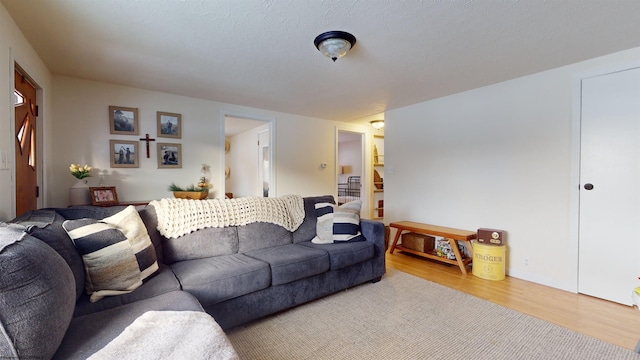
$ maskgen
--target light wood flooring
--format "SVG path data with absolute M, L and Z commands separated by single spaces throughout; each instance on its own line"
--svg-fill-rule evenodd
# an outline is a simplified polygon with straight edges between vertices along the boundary
M 584 295 L 569 292 L 510 277 L 500 281 L 493 281 L 482 279 L 471 274 L 463 275 L 458 267 L 422 258 L 396 250 L 393 254 L 386 253 L 387 268 L 393 268 L 413 275 L 504 306 L 628 349 L 634 350 L 640 337 L 640 312 L 637 307 L 630 307 Z

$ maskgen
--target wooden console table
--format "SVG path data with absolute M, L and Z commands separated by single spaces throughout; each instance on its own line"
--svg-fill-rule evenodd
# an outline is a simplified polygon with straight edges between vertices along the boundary
M 477 233 L 470 231 L 407 221 L 401 221 L 389 224 L 389 228 L 396 228 L 397 230 L 390 251 L 391 255 L 396 249 L 434 260 L 459 266 L 463 274 L 467 274 L 466 266 L 472 262 L 473 255 L 472 250 L 471 241 L 477 237 Z M 413 232 L 428 235 L 444 237 L 450 241 L 452 249 L 455 255 L 456 259 L 452 260 L 435 255 L 406 248 L 397 244 L 401 234 L 404 231 Z M 471 256 L 468 258 L 463 259 L 462 255 L 457 245 L 457 241 L 462 241 L 466 246 Z

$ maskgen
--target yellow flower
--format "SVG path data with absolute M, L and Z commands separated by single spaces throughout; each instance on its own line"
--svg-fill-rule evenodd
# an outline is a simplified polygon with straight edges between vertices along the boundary
M 83 179 L 91 176 L 90 171 L 91 173 L 92 167 L 88 165 L 84 165 L 84 167 L 79 164 L 76 164 L 78 165 L 72 163 L 69 168 L 70 171 L 72 175 L 78 179 Z

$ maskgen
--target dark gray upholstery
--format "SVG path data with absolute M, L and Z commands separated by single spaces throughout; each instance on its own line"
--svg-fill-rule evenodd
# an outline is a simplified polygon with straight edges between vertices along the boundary
M 238 235 L 236 227 L 227 227 L 225 228 L 207 228 L 196 231 L 177 238 L 166 239 L 163 245 L 166 262 L 170 263 L 216 256 L 233 254 L 238 252 Z
M 160 264 L 166 262 L 164 258 L 163 249 L 163 237 L 157 229 L 157 219 L 156 214 L 155 207 L 149 206 L 142 207 L 138 206 L 137 208 L 140 216 L 146 228 L 154 247 L 158 263 Z
M 66 220 L 61 215 L 52 210 L 37 210 L 38 213 L 45 214 L 51 214 L 55 220 L 51 224 L 41 228 L 32 224 L 34 223 L 28 220 L 22 221 L 21 224 L 26 225 L 34 225 L 28 227 L 28 233 L 46 243 L 59 253 L 67 263 L 71 270 L 75 280 L 76 298 L 79 298 L 85 291 L 85 274 L 84 265 L 81 256 L 77 251 L 72 241 L 67 235 L 62 227 L 62 223 Z
M 276 224 L 258 223 L 221 229 L 202 229 L 176 239 L 166 239 L 158 233 L 155 207 L 136 207 L 155 247 L 160 270 L 132 293 L 107 297 L 94 303 L 89 303 L 84 286 L 84 265 L 72 242 L 61 225 L 64 220 L 85 218 L 102 219 L 121 211 L 124 207 L 103 207 L 87 206 L 39 210 L 16 219 L 21 225 L 0 225 L 0 327 L 0 358 L 15 358 L 14 348 L 18 348 L 21 358 L 49 358 L 55 353 L 55 359 L 84 359 L 103 347 L 119 334 L 141 314 L 150 310 L 207 310 L 223 328 L 227 329 L 366 282 L 377 282 L 385 272 L 384 225 L 380 222 L 360 220 L 363 242 L 320 245 L 309 243 L 316 234 L 315 202 L 334 202 L 332 195 L 304 198 L 306 216 L 301 226 L 293 233 Z M 16 242 L 8 234 L 26 236 L 23 241 Z M 34 237 L 22 234 L 26 228 Z
M 364 241 L 340 243 L 320 244 L 315 244 L 308 241 L 307 242 L 299 243 L 299 245 L 315 249 L 319 249 L 325 251 L 329 254 L 330 266 L 330 270 L 338 270 L 351 265 L 368 260 L 373 258 L 375 251 L 373 242 Z
M 182 289 L 191 293 L 205 306 L 239 296 L 268 287 L 271 283 L 271 274 L 268 264 L 242 254 L 235 254 L 173 263 L 171 267 L 181 284 Z
M 150 278 L 145 280 L 143 284 L 131 293 L 124 294 L 117 296 L 108 296 L 92 304 L 89 300 L 86 290 L 77 302 L 73 317 L 76 317 L 113 308 L 119 306 L 131 303 L 170 292 L 180 290 L 180 285 L 173 272 L 167 265 L 159 264 L 159 270 Z
M 24 234 L 18 229 L 0 225 L 0 359 L 48 359 L 53 355 L 63 339 L 73 313 L 75 298 L 75 282 L 72 273 L 64 259 L 48 245 L 33 237 Z
M 62 215 L 66 219 L 76 219 L 85 218 L 102 219 L 113 215 L 122 210 L 127 206 L 114 206 L 110 207 L 90 206 L 73 206 L 75 207 L 63 208 L 59 208 L 53 209 L 58 213 Z
M 361 219 L 361 232 L 367 241 L 372 242 L 374 246 L 374 257 L 372 263 L 373 269 L 372 267 L 373 276 L 379 279 L 384 274 L 386 270 L 385 251 L 386 253 L 384 242 L 384 225 L 382 222 L 365 219 Z
M 246 255 L 263 261 L 269 264 L 271 270 L 272 286 L 283 284 L 315 275 L 325 272 L 330 268 L 329 257 L 327 252 L 323 250 L 306 247 L 295 244 L 284 245 L 256 250 L 245 253 Z
M 243 253 L 258 249 L 288 244 L 292 244 L 292 235 L 290 231 L 278 225 L 269 223 L 259 222 L 237 227 L 239 245 L 238 252 Z
M 62 344 L 56 353 L 54 359 L 70 360 L 75 359 L 85 359 L 105 346 L 116 337 L 129 325 L 145 312 L 150 311 L 204 311 L 198 301 L 191 295 L 181 290 L 168 293 L 108 310 L 74 318 L 70 324 Z
M 366 282 L 379 280 L 372 272 L 372 261 L 367 261 L 336 271 L 330 271 L 314 276 L 285 284 L 274 286 L 239 297 L 209 306 L 203 306 L 208 313 L 212 315 L 223 329 L 227 330 L 265 316 L 279 312 L 310 301 Z M 352 303 L 344 306 L 358 306 Z

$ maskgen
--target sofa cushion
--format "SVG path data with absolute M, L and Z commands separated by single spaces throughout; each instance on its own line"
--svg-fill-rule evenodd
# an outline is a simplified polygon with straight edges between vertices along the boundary
M 315 203 L 317 219 L 317 236 L 311 240 L 314 244 L 324 244 L 336 242 L 347 242 L 364 241 L 360 231 L 360 216 L 361 200 L 357 200 L 338 206 L 328 203 Z
M 239 245 L 238 252 L 243 253 L 254 250 L 264 248 L 288 244 L 292 244 L 292 233 L 284 227 L 275 224 L 263 222 L 257 222 L 237 227 Z
M 179 262 L 170 265 L 181 285 L 182 289 L 191 293 L 205 306 L 213 304 L 269 287 L 271 280 L 270 266 L 266 263 L 242 254 L 233 254 Z
M 86 290 L 91 295 L 90 301 L 95 302 L 106 296 L 111 296 L 131 292 L 141 285 L 143 280 L 152 275 L 158 268 L 155 250 L 144 225 L 135 207 L 129 206 L 123 210 L 109 217 L 100 220 L 89 218 L 74 220 L 67 220 L 63 223 L 63 227 L 71 238 L 79 252 L 82 256 L 86 272 Z
M 88 314 L 113 308 L 160 295 L 169 292 L 180 290 L 180 285 L 173 272 L 168 265 L 159 264 L 159 270 L 151 277 L 146 279 L 141 286 L 129 293 L 116 296 L 109 296 L 104 298 L 97 302 L 90 302 L 89 296 L 85 291 L 77 302 L 74 312 L 74 317 L 82 316 Z
M 335 204 L 335 201 L 332 195 L 323 195 L 325 196 L 306 197 L 304 198 L 305 218 L 302 224 L 292 233 L 293 237 L 293 243 L 297 243 L 309 241 L 316 236 L 316 229 L 317 217 L 315 211 L 315 204 L 320 202 Z
M 164 239 L 157 228 L 157 219 L 155 207 L 151 206 L 146 206 L 142 208 L 137 206 L 138 213 L 144 224 L 147 230 L 147 232 L 153 244 L 155 251 L 156 256 L 158 263 L 165 263 L 162 246 L 163 246 L 163 239 Z
M 27 231 L 31 236 L 35 237 L 51 246 L 67 263 L 71 270 L 74 276 L 76 287 L 76 298 L 79 298 L 84 293 L 85 283 L 85 274 L 84 265 L 81 257 L 70 238 L 62 227 L 65 218 L 53 210 L 34 210 L 21 215 L 12 221 L 23 225 L 27 227 Z M 37 219 L 50 216 L 53 221 L 48 224 L 39 224 Z
M 217 256 L 233 254 L 238 252 L 238 235 L 236 227 L 226 227 L 222 228 L 206 228 L 175 238 L 165 239 L 163 246 L 164 251 L 165 261 L 170 264 L 175 262 Z
M 320 249 L 307 247 L 296 244 L 289 244 L 280 246 L 261 249 L 247 252 L 246 255 L 263 261 L 269 264 L 271 268 L 272 286 L 283 284 L 325 272 L 329 269 L 330 266 L 328 253 Z
M 310 241 L 301 243 L 299 245 L 326 251 L 329 255 L 330 264 L 330 270 L 338 270 L 373 258 L 375 251 L 373 242 L 365 241 L 342 243 L 315 244 Z
M 20 229 L 0 225 L 0 359 L 46 359 L 51 358 L 60 344 L 70 323 L 75 301 L 75 284 L 72 272 L 62 257 L 44 242 L 25 234 Z
M 141 315 L 148 311 L 203 311 L 202 307 L 193 296 L 183 291 L 173 291 L 168 293 L 114 308 L 74 318 L 71 322 L 62 343 L 53 358 L 66 360 L 85 359 L 101 349 L 120 334 Z

